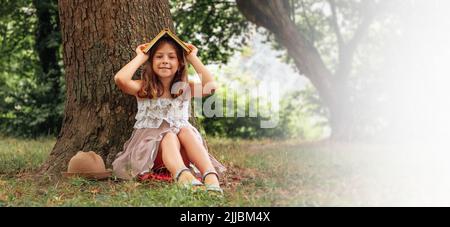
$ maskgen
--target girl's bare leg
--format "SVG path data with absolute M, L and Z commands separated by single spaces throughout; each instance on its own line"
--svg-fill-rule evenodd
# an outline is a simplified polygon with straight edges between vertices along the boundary
M 167 132 L 169 133 L 166 133 L 162 140 L 160 144 L 160 148 L 162 153 L 162 160 L 166 168 L 170 171 L 172 175 L 175 175 L 178 170 L 182 168 L 186 168 L 186 166 L 183 160 L 182 156 L 180 152 L 180 142 L 177 136 L 173 133 L 171 132 Z
M 188 128 L 182 128 L 178 134 L 178 138 L 181 144 L 184 148 L 189 159 L 200 171 L 202 175 L 207 171 L 215 170 L 212 164 L 208 154 L 202 143 L 197 139 L 192 129 Z M 216 175 L 210 174 L 206 177 L 205 182 L 208 184 L 219 184 L 219 182 Z
M 180 174 L 177 179 L 177 183 L 184 185 L 190 185 L 196 181 L 200 183 L 190 171 L 177 172 L 183 169 L 187 169 L 186 165 L 188 165 L 189 161 L 186 155 L 180 148 L 180 143 L 177 136 L 173 133 L 169 132 L 163 138 L 160 144 L 160 150 L 158 154 L 157 159 L 161 159 L 165 167 L 169 170 L 173 177 L 176 177 L 176 174 L 179 173 Z

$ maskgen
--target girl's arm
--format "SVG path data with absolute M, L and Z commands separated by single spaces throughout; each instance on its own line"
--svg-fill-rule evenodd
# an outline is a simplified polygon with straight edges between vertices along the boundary
M 191 64 L 192 64 L 195 70 L 199 76 L 201 81 L 201 87 L 200 85 L 200 84 L 190 83 L 191 93 L 192 93 L 192 97 L 200 97 L 208 95 L 214 93 L 218 86 L 209 70 L 206 67 L 196 55 L 197 55 L 198 50 L 195 46 L 191 44 L 186 44 L 193 50 L 190 54 L 186 56 L 187 61 Z M 194 90 L 196 89 L 200 89 L 201 88 L 201 92 L 199 91 Z
M 145 44 L 137 46 L 136 50 L 137 56 L 126 65 L 114 76 L 114 80 L 116 84 L 124 93 L 132 95 L 136 95 L 139 90 L 140 90 L 142 86 L 142 82 L 140 80 L 136 81 L 137 80 L 132 80 L 132 77 L 139 67 L 143 64 L 148 60 L 149 56 L 142 52 L 142 48 L 144 48 Z

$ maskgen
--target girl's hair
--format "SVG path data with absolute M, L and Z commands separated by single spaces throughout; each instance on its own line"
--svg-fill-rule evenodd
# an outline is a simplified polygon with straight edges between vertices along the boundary
M 149 60 L 145 64 L 144 68 L 141 75 L 141 79 L 145 82 L 142 87 L 137 94 L 139 98 L 147 98 L 151 99 L 156 98 L 162 96 L 164 91 L 162 82 L 159 79 L 157 75 L 153 70 L 152 65 L 152 61 L 155 54 L 158 49 L 163 43 L 167 43 L 171 45 L 175 49 L 177 57 L 179 63 L 179 67 L 170 85 L 170 91 L 177 88 L 173 88 L 174 84 L 178 82 L 185 82 L 181 84 L 187 83 L 187 74 L 186 61 L 184 51 L 174 40 L 168 37 L 163 37 L 156 42 L 149 52 Z M 179 94 L 171 94 L 172 98 L 175 98 L 179 96 L 184 92 L 181 88 Z

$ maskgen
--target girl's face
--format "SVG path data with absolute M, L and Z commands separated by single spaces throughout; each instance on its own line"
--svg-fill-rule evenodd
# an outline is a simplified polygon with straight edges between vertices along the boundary
M 179 63 L 175 48 L 170 44 L 168 43 L 162 43 L 156 51 L 152 60 L 152 67 L 154 72 L 160 77 L 169 78 L 174 76 L 178 69 L 179 65 Z

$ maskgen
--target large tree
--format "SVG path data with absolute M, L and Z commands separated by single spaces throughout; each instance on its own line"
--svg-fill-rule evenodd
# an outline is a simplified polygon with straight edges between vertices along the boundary
M 171 16 L 167 0 L 112 1 L 94 0 L 87 1 L 79 0 L 60 0 L 58 4 L 61 27 L 66 86 L 66 99 L 63 124 L 55 145 L 48 159 L 41 168 L 41 173 L 57 173 L 65 169 L 69 159 L 79 150 L 87 151 L 92 150 L 101 155 L 106 161 L 107 165 L 111 164 L 115 156 L 123 147 L 124 142 L 128 139 L 133 128 L 136 103 L 135 98 L 124 94 L 115 86 L 113 78 L 116 72 L 134 57 L 134 50 L 137 45 L 147 41 L 165 27 L 173 28 Z

